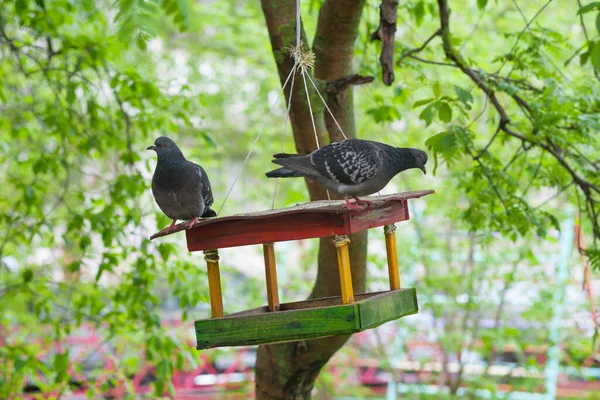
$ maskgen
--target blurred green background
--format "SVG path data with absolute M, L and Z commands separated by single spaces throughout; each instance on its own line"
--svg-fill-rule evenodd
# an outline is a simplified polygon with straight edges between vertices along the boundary
M 155 204 L 149 188 L 156 155 L 143 149 L 165 134 L 178 142 L 187 158 L 202 165 L 210 176 L 218 211 L 262 124 L 267 125 L 220 215 L 272 208 L 275 182 L 264 177 L 273 153 L 295 150 L 290 128 L 284 137 L 285 107 L 281 100 L 268 120 L 269 110 L 281 90 L 260 4 L 254 1 L 178 1 L 4 0 L 0 2 L 0 382 L 0 398 L 132 398 L 167 393 L 176 398 L 252 397 L 253 349 L 194 350 L 193 320 L 209 317 L 207 279 L 202 256 L 188 253 L 181 233 L 150 242 L 148 236 L 170 223 Z M 382 193 L 433 188 L 437 194 L 411 202 L 411 220 L 398 225 L 399 260 L 403 285 L 417 287 L 420 313 L 356 336 L 333 358 L 317 379 L 313 398 L 496 398 L 531 399 L 554 388 L 559 398 L 600 398 L 600 360 L 596 346 L 597 324 L 591 313 L 600 292 L 598 276 L 576 250 L 582 200 L 563 168 L 543 152 L 503 138 L 495 141 L 482 169 L 466 153 L 458 126 L 468 126 L 470 142 L 482 149 L 495 133 L 494 110 L 460 70 L 407 58 L 398 67 L 392 88 L 380 83 L 379 47 L 369 39 L 379 22 L 379 1 L 366 2 L 355 52 L 355 72 L 376 77 L 374 83 L 354 87 L 358 136 L 399 146 L 429 149 L 428 176 L 412 169 L 396 177 Z M 600 88 L 592 70 L 600 58 L 597 12 L 584 13 L 590 40 L 585 38 L 574 1 L 552 1 L 524 31 L 524 26 L 547 2 L 452 0 L 453 40 L 474 66 L 495 72 L 510 53 L 505 69 L 515 71 L 505 90 L 522 91 L 524 81 L 545 91 L 532 94 L 540 131 L 568 120 L 577 126 L 556 139 L 562 144 L 576 147 L 587 160 L 599 160 Z M 261 248 L 251 246 L 220 251 L 225 310 L 232 313 L 266 304 Z M 306 299 L 316 277 L 317 239 L 276 244 L 281 299 L 285 302 Z M 396 37 L 397 56 L 422 44 L 438 27 L 437 8 L 432 0 L 401 2 Z M 387 271 L 382 229 L 369 233 L 368 290 L 386 289 Z M 304 180 L 280 180 L 274 203 L 277 208 L 308 201 Z M 321 1 L 303 1 L 303 22 L 311 43 Z M 445 62 L 439 41 L 419 54 L 419 58 Z M 587 244 L 593 244 L 592 223 L 582 214 L 581 231 Z M 598 174 L 583 161 L 574 165 L 597 184 Z M 436 111 L 419 102 L 428 99 L 446 104 Z M 498 200 L 499 189 L 511 212 Z

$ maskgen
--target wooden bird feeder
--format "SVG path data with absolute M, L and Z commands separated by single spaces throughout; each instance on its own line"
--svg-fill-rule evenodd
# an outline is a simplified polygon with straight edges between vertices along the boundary
M 186 231 L 187 246 L 190 252 L 203 251 L 207 265 L 212 318 L 195 321 L 197 349 L 260 344 L 311 339 L 342 334 L 351 334 L 375 327 L 392 320 L 419 312 L 415 288 L 401 288 L 398 265 L 394 223 L 409 220 L 408 199 L 421 197 L 434 193 L 431 189 L 368 198 L 374 203 L 362 210 L 351 210 L 345 207 L 343 201 L 317 201 L 283 209 L 250 213 L 202 220 Z M 274 243 L 284 241 L 323 237 L 334 236 L 332 245 L 336 245 L 340 280 L 341 296 L 329 297 L 289 303 L 279 303 Z M 218 249 L 262 243 L 264 254 L 266 278 L 267 306 L 231 314 L 224 314 L 221 286 Z M 380 226 L 384 227 L 386 245 L 390 290 L 372 293 L 354 294 L 352 284 L 348 246 L 349 240 L 347 235 Z M 185 229 L 182 222 L 168 235 Z M 153 235 L 151 239 L 167 235 L 162 231 Z

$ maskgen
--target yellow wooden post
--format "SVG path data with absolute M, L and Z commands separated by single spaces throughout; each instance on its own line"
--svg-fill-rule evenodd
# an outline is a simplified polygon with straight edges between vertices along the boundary
M 280 308 L 278 293 L 278 289 L 276 269 L 276 262 L 273 243 L 264 243 L 263 248 L 265 265 L 268 306 L 268 311 L 278 311 Z
M 387 258 L 390 287 L 391 290 L 401 289 L 399 273 L 397 253 L 397 246 L 396 242 L 395 233 L 396 228 L 395 224 L 384 225 L 384 231 L 385 237 Z
M 209 285 L 209 290 L 211 306 L 212 318 L 216 318 L 223 317 L 224 313 L 223 309 L 223 305 L 219 266 L 219 259 L 218 250 L 205 250 L 204 253 L 205 257 L 204 257 L 207 264 L 207 269 Z
M 334 242 L 337 252 L 338 265 L 340 278 L 342 299 L 343 304 L 354 303 L 354 295 L 353 290 L 349 255 L 348 244 L 350 243 L 350 239 L 345 234 L 340 236 L 336 236 Z

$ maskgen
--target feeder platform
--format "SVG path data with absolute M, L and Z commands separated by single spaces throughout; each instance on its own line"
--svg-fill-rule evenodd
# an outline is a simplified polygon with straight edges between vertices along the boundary
M 214 218 L 203 219 L 186 231 L 182 222 L 169 233 L 162 231 L 152 235 L 152 239 L 185 230 L 188 248 L 190 252 L 203 251 L 207 265 L 212 318 L 195 321 L 197 349 L 206 349 L 216 347 L 250 345 L 312 339 L 335 335 L 350 334 L 373 328 L 389 321 L 419 312 L 415 288 L 402 289 L 399 275 L 394 223 L 409 220 L 408 200 L 432 194 L 432 189 L 402 193 L 364 198 L 373 203 L 361 210 L 348 209 L 343 201 L 316 201 L 283 209 L 264 211 Z M 274 242 L 335 236 L 334 243 L 337 253 L 341 296 L 329 297 L 289 303 L 280 303 L 277 282 Z M 226 315 L 223 308 L 218 249 L 262 243 L 265 263 L 267 306 Z M 354 294 L 353 290 L 348 246 L 350 241 L 347 235 L 380 226 L 384 227 L 390 287 L 389 291 L 372 293 Z

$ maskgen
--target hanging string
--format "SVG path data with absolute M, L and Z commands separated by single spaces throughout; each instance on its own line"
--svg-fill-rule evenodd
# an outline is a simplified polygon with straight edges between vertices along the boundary
M 313 114 L 310 100 L 310 96 L 307 85 L 306 81 L 306 77 L 307 73 L 306 69 L 302 64 L 301 66 L 301 73 L 303 78 L 304 86 L 307 98 L 308 108 L 309 106 L 309 112 L 311 119 L 312 124 L 315 137 L 316 145 L 317 149 L 320 149 L 319 141 Z M 329 202 L 331 202 L 331 199 L 330 194 L 328 190 L 326 190 Z
M 312 125 L 315 137 L 316 145 L 317 149 L 320 149 L 320 147 L 314 117 L 312 112 L 312 108 L 309 95 L 310 96 L 307 85 L 306 80 L 306 70 L 303 65 L 301 68 L 301 73 L 303 78 L 304 86 L 307 97 L 307 101 L 309 109 L 309 113 L 311 118 Z
M 230 187 L 225 198 L 222 203 L 217 214 L 220 215 L 222 210 L 232 191 L 234 187 L 242 173 L 246 164 L 250 157 L 267 123 L 275 108 L 278 103 L 281 96 L 281 92 L 279 92 L 275 102 L 271 108 L 269 113 L 250 148 L 250 149 L 231 186 Z M 287 78 L 282 87 L 281 91 L 283 92 L 286 86 L 292 76 L 294 68 L 290 73 Z
M 296 51 L 299 55 L 300 52 L 301 46 L 301 17 L 300 4 L 300 0 L 296 0 Z M 297 62 L 297 57 L 296 60 Z
M 290 91 L 287 110 L 284 123 L 284 127 L 282 136 L 281 140 L 281 144 L 280 153 L 283 153 L 286 133 L 289 119 L 290 112 L 292 101 L 292 97 L 295 79 L 295 77 L 297 64 L 298 63 L 294 64 L 292 78 L 290 87 Z M 279 178 L 275 178 L 275 184 L 274 191 L 272 201 L 272 205 L 271 209 L 274 210 L 275 200 L 278 186 Z
M 332 119 L 338 128 L 345 140 L 347 138 L 343 130 L 331 111 L 326 102 L 317 88 L 309 73 L 308 77 L 315 90 L 319 97 L 322 101 L 325 107 L 332 118 Z
M 296 0 L 296 44 L 290 48 L 290 55 L 294 58 L 295 62 L 293 67 L 282 86 L 282 92 L 284 92 L 288 82 L 292 79 L 290 94 L 286 115 L 282 139 L 281 153 L 283 150 L 283 145 L 291 108 L 292 95 L 296 69 L 300 69 L 302 76 L 308 104 L 317 149 L 320 148 L 310 97 L 306 80 L 307 75 L 312 85 L 325 107 L 334 122 L 344 138 L 347 139 L 346 135 L 327 104 L 307 70 L 314 67 L 315 55 L 309 50 L 305 52 L 302 48 L 303 45 L 301 35 L 301 17 L 300 0 Z M 243 171 L 267 123 L 280 99 L 281 92 L 279 92 L 276 100 L 250 148 L 250 149 L 240 168 L 221 205 L 217 214 L 220 214 L 224 207 Z M 274 207 L 276 194 L 277 192 L 278 179 L 276 179 L 275 188 L 272 203 L 272 210 Z M 327 190 L 327 196 L 330 202 L 331 200 L 330 194 Z

